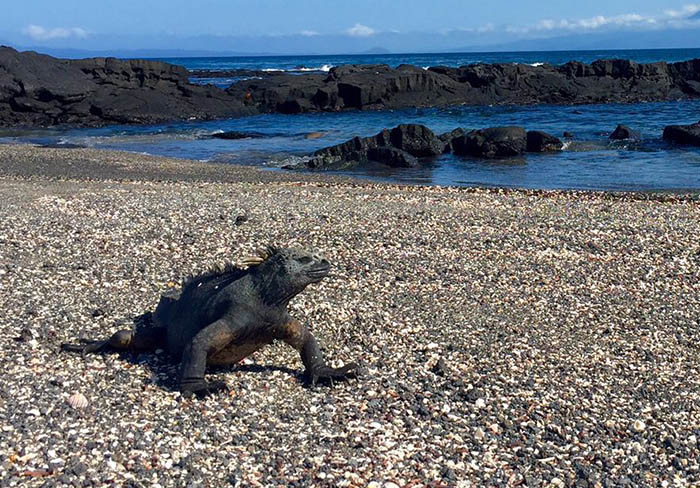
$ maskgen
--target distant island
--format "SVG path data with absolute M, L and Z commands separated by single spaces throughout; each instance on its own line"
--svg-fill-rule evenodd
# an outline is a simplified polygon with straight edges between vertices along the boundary
M 375 47 L 361 52 L 358 54 L 373 55 L 379 55 L 392 54 L 392 52 L 388 49 L 381 47 Z

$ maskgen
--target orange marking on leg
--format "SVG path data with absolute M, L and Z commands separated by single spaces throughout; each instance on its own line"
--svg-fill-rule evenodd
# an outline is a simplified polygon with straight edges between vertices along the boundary
M 231 343 L 222 349 L 210 355 L 207 359 L 207 364 L 219 366 L 231 365 L 236 363 L 249 356 L 269 343 L 265 342 L 262 343 L 255 343 L 237 344 Z
M 304 332 L 304 327 L 298 320 L 291 320 L 282 326 L 278 339 L 279 338 L 297 350 L 301 349 L 303 344 Z

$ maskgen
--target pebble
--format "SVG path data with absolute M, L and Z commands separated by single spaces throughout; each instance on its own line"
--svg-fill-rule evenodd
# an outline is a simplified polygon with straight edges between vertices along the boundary
M 637 432 L 642 432 L 646 429 L 646 425 L 643 421 L 639 420 L 635 420 L 633 424 L 633 430 Z
M 550 482 L 550 486 L 553 488 L 563 488 L 566 486 L 564 481 L 560 479 L 555 477 Z
M 75 393 L 66 399 L 66 401 L 71 407 L 76 409 L 83 408 L 87 407 L 89 403 L 86 397 L 80 393 Z

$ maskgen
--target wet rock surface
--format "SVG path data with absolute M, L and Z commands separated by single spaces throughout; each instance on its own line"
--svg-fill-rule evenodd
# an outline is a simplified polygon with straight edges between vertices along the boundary
M 132 60 L 124 61 L 113 58 L 97 58 L 77 60 L 65 60 L 31 52 L 20 52 L 8 47 L 0 47 L 0 126 L 50 126 L 57 125 L 96 126 L 119 123 L 146 124 L 185 119 L 208 119 L 248 114 L 254 112 L 216 87 L 195 85 L 188 82 L 188 73 L 184 68 L 166 63 L 146 60 Z
M 492 128 L 480 129 L 471 131 L 457 138 L 452 141 L 453 152 L 458 155 L 466 155 L 488 159 L 518 156 L 525 152 L 527 145 L 527 137 L 525 129 L 521 127 L 494 127 Z
M 563 144 L 561 140 L 542 131 L 534 131 L 526 132 L 522 127 L 498 127 L 467 131 L 459 128 L 437 136 L 427 127 L 416 124 L 402 124 L 390 130 L 386 128 L 375 136 L 362 138 L 356 137 L 343 143 L 318 150 L 313 155 L 311 159 L 301 166 L 313 169 L 345 169 L 369 162 L 374 162 L 393 167 L 415 167 L 421 164 L 420 158 L 429 158 L 448 152 L 452 152 L 457 155 L 489 159 L 519 156 L 526 152 L 549 152 L 562 150 Z
M 412 155 L 418 157 L 427 157 L 440 155 L 444 152 L 445 143 L 439 138 L 428 128 L 422 125 L 414 124 L 402 124 L 390 130 L 389 140 L 390 145 L 407 152 Z
M 324 176 L 195 163 L 126 153 L 0 145 L 0 296 L 4 319 L 0 334 L 3 386 L 0 390 L 0 485 L 5 486 L 213 486 L 692 486 L 700 481 L 699 258 L 700 208 L 697 199 L 668 195 L 461 189 L 382 185 Z M 294 299 L 291 313 L 314 329 L 328 355 L 340 362 L 362 357 L 365 376 L 333 387 L 304 388 L 298 354 L 285 345 L 268 346 L 240 367 L 211 371 L 209 379 L 226 381 L 232 392 L 205 400 L 185 400 L 172 387 L 176 369 L 163 353 L 80 357 L 58 353 L 58 344 L 78 337 L 106 336 L 154 305 L 169 281 L 249 253 L 267 243 L 296 243 L 322 250 L 334 264 L 331 277 Z
M 456 128 L 451 131 L 441 134 L 437 137 L 443 142 L 445 146 L 443 152 L 452 152 L 453 150 L 452 141 L 458 137 L 462 136 L 467 132 L 462 128 Z
M 443 153 L 446 144 L 427 127 L 415 124 L 402 124 L 390 130 L 386 128 L 374 136 L 362 138 L 356 137 L 343 143 L 318 150 L 313 154 L 313 158 L 304 165 L 313 169 L 342 169 L 370 162 L 380 163 L 392 167 L 415 167 L 420 164 L 417 158 L 435 156 Z
M 628 126 L 620 124 L 616 128 L 610 135 L 609 138 L 612 140 L 627 140 L 631 139 L 633 140 L 637 140 L 641 139 L 641 133 L 633 129 Z
M 405 151 L 391 146 L 382 146 L 374 148 L 370 148 L 367 153 L 367 160 L 372 161 L 379 162 L 390 167 L 417 167 L 421 164 L 416 157 Z
M 394 69 L 386 65 L 348 65 L 332 68 L 327 75 L 298 76 L 287 74 L 268 76 L 260 80 L 247 80 L 232 85 L 227 91 L 235 98 L 263 112 L 293 113 L 310 111 L 369 110 L 456 105 L 521 104 L 551 103 L 555 104 L 628 103 L 658 100 L 692 99 L 700 97 L 700 59 L 669 64 L 664 62 L 645 64 L 620 59 L 596 61 L 590 64 L 570 62 L 560 66 L 533 66 L 517 64 L 476 64 L 456 68 L 439 66 L 426 69 L 404 64 Z
M 665 127 L 663 134 L 663 139 L 670 142 L 683 145 L 700 146 L 700 122 L 695 124 L 685 125 L 674 125 Z
M 563 142 L 558 138 L 542 131 L 528 131 L 527 133 L 526 152 L 554 152 L 562 150 L 563 146 Z

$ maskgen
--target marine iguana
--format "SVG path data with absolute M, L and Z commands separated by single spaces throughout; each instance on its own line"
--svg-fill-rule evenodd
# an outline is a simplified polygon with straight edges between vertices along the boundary
M 180 360 L 179 388 L 184 394 L 201 396 L 227 389 L 226 384 L 220 381 L 208 382 L 204 379 L 206 365 L 233 365 L 276 339 L 282 340 L 299 351 L 307 376 L 314 385 L 319 380 L 343 379 L 357 374 L 357 364 L 351 363 L 339 368 L 330 367 L 325 362 L 316 340 L 309 329 L 291 317 L 287 310 L 288 302 L 310 284 L 319 282 L 329 274 L 330 263 L 320 255 L 297 249 L 280 249 L 268 246 L 262 255 L 246 259 L 243 263 L 247 268 L 229 265 L 222 270 L 213 270 L 185 280 L 181 291 L 163 294 L 153 314 L 144 314 L 148 326 L 136 327 L 132 330 L 120 330 L 107 339 L 95 341 L 81 340 L 82 344 L 62 344 L 62 350 L 84 353 L 98 352 L 107 349 L 145 351 L 161 348 L 167 350 L 174 360 Z

